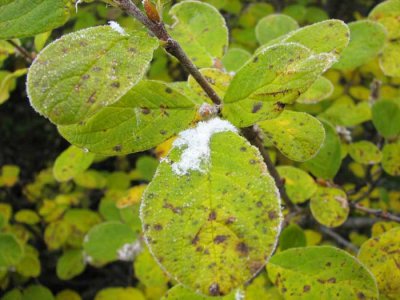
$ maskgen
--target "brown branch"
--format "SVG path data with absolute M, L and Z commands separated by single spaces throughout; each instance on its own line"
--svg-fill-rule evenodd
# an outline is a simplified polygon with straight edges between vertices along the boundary
M 130 0 L 114 0 L 114 3 L 120 8 L 143 24 L 148 29 L 162 42 L 165 49 L 168 53 L 177 58 L 189 74 L 191 74 L 193 77 L 207 94 L 214 104 L 218 106 L 221 104 L 221 100 L 217 94 L 197 68 L 186 54 L 178 42 L 175 41 L 168 33 L 163 22 L 159 22 L 153 21 L 149 18 Z
M 385 211 L 377 209 L 373 209 L 365 207 L 357 203 L 350 202 L 350 206 L 355 209 L 359 211 L 364 212 L 368 214 L 373 215 L 376 217 L 383 219 L 392 221 L 400 223 L 400 216 L 395 215 Z
M 19 45 L 13 41 L 12 40 L 8 40 L 6 41 L 10 44 L 26 59 L 28 63 L 32 63 L 34 59 L 31 53 L 29 52 L 24 48 Z
M 339 244 L 354 252 L 355 254 L 358 253 L 358 247 L 357 247 L 353 244 L 344 238 L 336 232 L 328 228 L 323 226 L 319 226 L 319 230 L 325 234 L 326 235 L 333 239 Z

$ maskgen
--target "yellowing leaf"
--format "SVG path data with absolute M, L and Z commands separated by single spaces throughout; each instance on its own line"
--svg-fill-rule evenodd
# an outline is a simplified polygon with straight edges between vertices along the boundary
M 298 98 L 297 97 L 296 102 L 307 104 L 311 104 L 316 103 L 325 99 L 331 96 L 333 92 L 334 88 L 333 83 L 332 85 L 331 81 L 326 78 L 321 76 L 311 85 L 307 91 Z
M 148 185 L 141 184 L 143 185 L 138 185 L 128 190 L 128 194 L 125 196 L 119 199 L 116 204 L 118 208 L 123 208 L 127 207 L 140 203 L 141 198 L 143 193 L 147 186 Z
M 18 166 L 12 165 L 3 165 L 1 169 L 0 182 L 0 186 L 13 187 L 11 186 L 15 185 L 19 178 L 20 169 Z
M 379 100 L 373 105 L 372 110 L 372 120 L 374 125 L 378 131 L 381 135 L 387 138 L 394 137 L 400 134 L 400 122 L 397 121 L 400 119 L 400 101 L 396 100 Z
M 354 143 L 350 144 L 349 148 L 348 148 L 350 156 L 357 162 L 363 164 L 374 164 L 379 163 L 382 159 L 382 154 L 378 147 L 374 144 L 368 141 L 361 141 Z
M 382 153 L 382 166 L 386 173 L 393 176 L 399 176 L 400 174 L 400 144 L 398 143 L 394 143 L 392 144 L 388 144 L 384 146 Z
M 141 291 L 137 289 L 129 287 L 125 288 L 106 288 L 97 293 L 94 299 L 95 300 L 117 300 L 115 299 L 122 300 L 145 300 L 145 298 Z
M 58 278 L 65 280 L 69 280 L 81 274 L 84 270 L 86 265 L 83 253 L 80 249 L 73 249 L 71 250 L 66 250 L 60 257 L 57 262 L 56 271 Z
M 24 252 L 22 246 L 13 234 L 5 233 L 0 233 L 0 268 L 7 268 L 16 265 L 23 257 Z

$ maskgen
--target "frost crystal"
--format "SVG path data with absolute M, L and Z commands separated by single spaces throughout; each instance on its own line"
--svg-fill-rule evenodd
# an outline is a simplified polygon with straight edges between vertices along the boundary
M 201 166 L 201 162 L 208 162 L 210 155 L 210 148 L 209 146 L 210 140 L 213 134 L 228 131 L 237 132 L 237 129 L 229 122 L 218 118 L 214 118 L 207 121 L 199 122 L 195 128 L 186 130 L 180 133 L 178 138 L 174 141 L 173 146 L 179 148 L 184 148 L 180 161 L 172 163 L 172 169 L 174 173 L 181 176 L 187 174 L 191 170 L 196 170 L 202 172 L 206 172 Z
M 127 35 L 125 31 L 117 22 L 113 21 L 109 21 L 109 24 L 112 29 L 122 35 Z
M 137 254 L 141 251 L 141 245 L 139 240 L 136 240 L 136 241 L 130 244 L 125 244 L 117 251 L 118 257 L 119 260 L 126 261 L 133 261 L 133 260 Z

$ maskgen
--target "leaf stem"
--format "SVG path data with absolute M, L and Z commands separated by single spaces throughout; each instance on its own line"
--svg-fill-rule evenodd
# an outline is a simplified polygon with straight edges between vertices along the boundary
M 350 206 L 355 209 L 359 211 L 364 212 L 368 214 L 373 215 L 376 217 L 383 219 L 392 221 L 400 223 L 400 216 L 395 215 L 385 211 L 377 209 L 373 209 L 365 207 L 357 203 L 351 202 L 350 201 Z
M 359 249 L 355 245 L 350 242 L 334 231 L 328 228 L 323 226 L 319 226 L 319 230 L 326 235 L 330 237 L 336 241 L 339 244 L 347 248 L 356 254 L 356 252 L 357 254 Z
M 7 40 L 7 42 L 13 46 L 15 48 L 16 48 L 19 53 L 26 59 L 28 63 L 32 63 L 34 59 L 31 53 L 29 52 L 24 48 L 19 45 L 13 41 L 11 40 Z

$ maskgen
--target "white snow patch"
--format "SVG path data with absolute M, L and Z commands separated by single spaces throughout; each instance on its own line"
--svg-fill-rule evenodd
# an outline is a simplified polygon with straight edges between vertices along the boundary
M 94 260 L 93 258 L 86 253 L 83 253 L 83 260 L 85 264 L 92 264 Z
M 119 260 L 126 261 L 133 261 L 136 256 L 141 250 L 142 249 L 141 244 L 139 240 L 137 240 L 130 244 L 129 243 L 125 244 L 117 251 L 118 257 Z
M 122 35 L 127 35 L 126 31 L 116 22 L 114 21 L 109 21 L 108 23 L 111 28 L 115 31 Z
M 172 163 L 172 169 L 174 173 L 180 176 L 187 174 L 191 170 L 196 170 L 203 173 L 206 171 L 200 166 L 204 162 L 208 162 L 210 157 L 210 149 L 209 144 L 212 136 L 217 133 L 230 131 L 235 133 L 239 131 L 229 122 L 218 118 L 214 118 L 209 120 L 198 123 L 196 127 L 184 131 L 180 133 L 178 138 L 174 141 L 173 146 L 179 148 L 184 148 L 180 161 Z
M 235 296 L 235 300 L 243 300 L 245 299 L 245 295 L 243 290 L 239 289 L 237 290 L 236 291 Z

